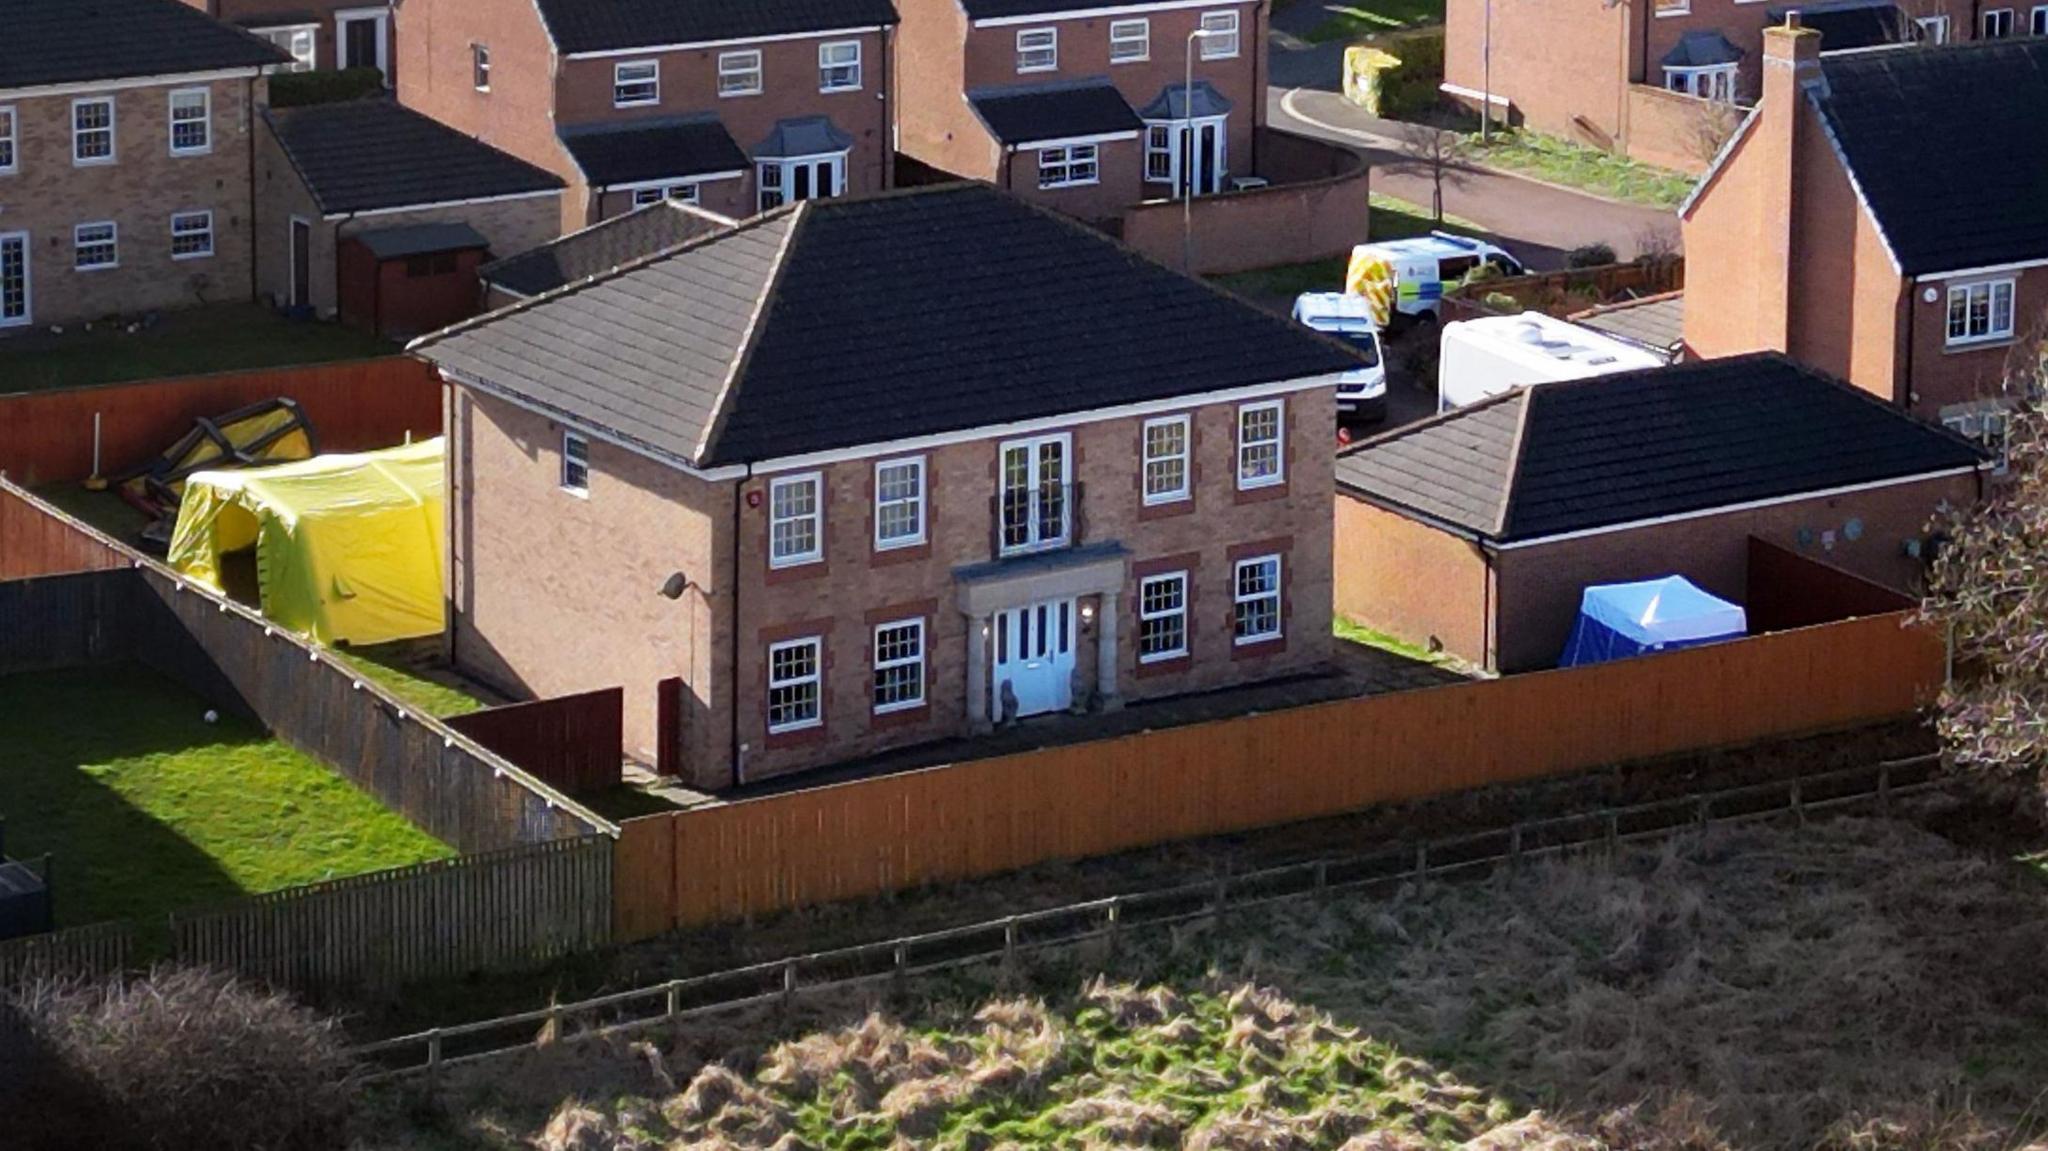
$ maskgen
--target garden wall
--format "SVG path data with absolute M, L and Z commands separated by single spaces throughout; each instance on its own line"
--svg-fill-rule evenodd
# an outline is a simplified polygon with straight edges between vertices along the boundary
M 1368 236 L 1370 168 L 1355 152 L 1284 132 L 1261 127 L 1258 142 L 1260 174 L 1273 180 L 1272 186 L 1199 198 L 1191 204 L 1192 272 L 1203 276 L 1323 259 L 1344 253 Z M 1183 262 L 1184 204 L 1174 200 L 1150 200 L 1124 210 L 1121 236 L 1125 243 L 1157 261 L 1179 269 Z
M 1726 137 L 1738 126 L 1746 110 L 1733 104 L 1716 104 L 1704 99 L 1650 85 L 1630 84 L 1627 90 L 1625 152 L 1633 160 L 1696 176 L 1704 172 Z

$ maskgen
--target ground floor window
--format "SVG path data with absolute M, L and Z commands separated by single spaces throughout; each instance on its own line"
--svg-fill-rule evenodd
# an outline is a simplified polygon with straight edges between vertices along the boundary
M 2014 300 L 2015 282 L 2010 279 L 1952 286 L 1948 288 L 1946 342 L 1951 345 L 2010 338 L 2014 332 Z
M 1092 144 L 1039 149 L 1039 166 L 1038 186 L 1042 189 L 1061 188 L 1082 185 L 1091 185 L 1099 183 L 1098 146 Z
M 170 220 L 171 252 L 174 259 L 189 259 L 209 257 L 214 254 L 213 215 L 211 211 L 175 213 Z
M 822 663 L 822 640 L 818 637 L 806 638 L 773 644 L 769 647 L 769 682 L 767 706 L 768 729 L 772 734 L 817 726 L 821 721 L 820 675 Z
M 1281 634 L 1281 556 L 1270 555 L 1238 561 L 1234 569 L 1235 600 L 1234 619 L 1234 641 L 1240 645 L 1277 639 Z
M 79 271 L 118 267 L 118 228 L 112 221 L 76 225 L 74 232 L 74 265 Z
M 1188 653 L 1187 590 L 1188 576 L 1186 572 L 1176 572 L 1146 578 L 1140 582 L 1138 645 L 1140 663 L 1150 663 L 1183 656 Z
M 847 152 L 836 154 L 783 159 L 765 159 L 757 161 L 758 209 L 764 211 L 798 201 L 844 195 Z
M 879 714 L 917 707 L 925 703 L 925 680 L 923 647 L 924 622 L 921 618 L 881 624 L 874 631 L 872 698 L 874 711 Z
M 661 202 L 665 199 L 693 205 L 700 203 L 700 184 L 693 181 L 653 187 L 634 189 L 632 203 L 636 208 Z
M 1701 98 L 1730 102 L 1734 100 L 1739 65 L 1730 64 L 1702 67 L 1665 67 L 1666 89 Z
M 288 72 L 302 72 L 314 70 L 316 63 L 316 37 L 317 27 L 312 24 L 254 30 L 256 34 L 292 56 L 292 62 L 282 66 L 281 70 Z

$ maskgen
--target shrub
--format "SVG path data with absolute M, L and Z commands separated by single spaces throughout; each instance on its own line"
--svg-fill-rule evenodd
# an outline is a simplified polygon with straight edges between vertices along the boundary
M 373 66 L 347 69 L 276 74 L 270 78 L 270 105 L 280 108 L 354 100 L 383 93 L 384 87 L 383 74 Z
M 1518 298 L 1505 292 L 1492 292 L 1486 294 L 1481 301 L 1482 305 L 1490 311 L 1502 314 L 1512 314 L 1522 310 L 1522 305 Z
M 1603 242 L 1595 242 L 1572 249 L 1567 255 L 1567 267 L 1574 269 L 1589 268 L 1618 263 L 1616 251 L 1611 246 Z
M 0 1004 L 0 1090 L 21 1093 L 12 1103 L 0 1093 L 0 1111 L 10 1128 L 24 1114 L 35 1121 L 8 1134 L 25 1151 L 47 1147 L 149 1148 L 153 1151 L 207 1151 L 228 1146 L 296 1151 L 341 1147 L 345 1139 L 355 1090 L 338 1026 L 280 994 L 265 992 L 210 969 L 164 967 L 139 977 L 102 982 L 46 981 L 25 985 Z
M 1392 40 L 1382 46 L 1403 61 L 1382 78 L 1380 116 L 1391 119 L 1420 119 L 1435 109 L 1441 101 L 1440 87 L 1444 70 L 1444 33 L 1440 28 Z

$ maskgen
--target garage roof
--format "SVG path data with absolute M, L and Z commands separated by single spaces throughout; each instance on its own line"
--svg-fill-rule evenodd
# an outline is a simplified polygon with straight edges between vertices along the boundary
M 386 98 L 263 110 L 263 114 L 321 211 L 329 215 L 418 207 L 559 191 L 565 184 L 559 177 Z

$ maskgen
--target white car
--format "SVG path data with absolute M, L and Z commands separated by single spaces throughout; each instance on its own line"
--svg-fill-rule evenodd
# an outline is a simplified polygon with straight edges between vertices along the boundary
M 1306 326 L 1347 342 L 1362 355 L 1365 365 L 1340 377 L 1337 394 L 1339 413 L 1352 413 L 1364 420 L 1382 420 L 1386 413 L 1386 375 L 1378 325 L 1372 319 L 1369 304 L 1361 297 L 1338 292 L 1311 292 L 1298 296 L 1293 308 L 1293 318 Z
M 1511 254 L 1490 242 L 1439 231 L 1425 236 L 1358 245 L 1353 249 L 1346 277 L 1346 289 L 1357 294 L 1368 280 L 1393 281 L 1389 321 L 1436 319 L 1442 294 L 1482 264 L 1497 267 L 1503 276 L 1522 275 L 1525 269 Z

